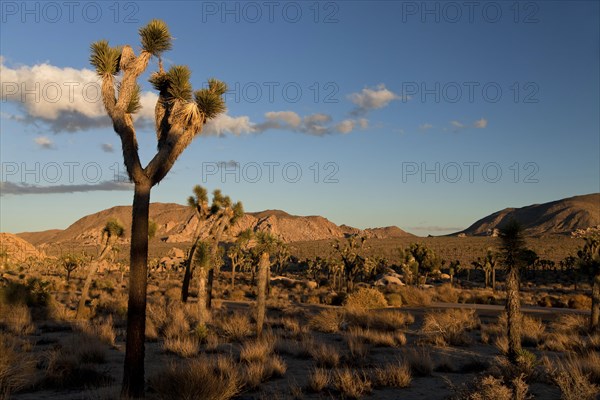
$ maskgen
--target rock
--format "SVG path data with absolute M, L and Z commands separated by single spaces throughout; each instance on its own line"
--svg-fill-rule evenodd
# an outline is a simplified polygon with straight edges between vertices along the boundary
M 443 273 L 440 275 L 440 279 L 445 280 L 449 280 L 451 279 L 450 275 Z
M 384 275 L 374 283 L 377 286 L 388 286 L 393 285 L 404 286 L 404 283 L 398 277 L 391 275 Z
M 308 280 L 301 281 L 307 289 L 312 290 L 316 289 L 318 286 L 317 282 Z

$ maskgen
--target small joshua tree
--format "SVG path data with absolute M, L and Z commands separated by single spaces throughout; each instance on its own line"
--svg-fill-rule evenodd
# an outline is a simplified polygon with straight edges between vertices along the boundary
M 590 323 L 590 332 L 600 331 L 600 237 L 587 237 L 583 248 L 578 251 L 578 264 L 582 271 L 587 273 L 592 279 L 592 299 Z
M 159 20 L 153 20 L 140 29 L 141 49 L 137 56 L 130 45 L 111 47 L 105 39 L 92 44 L 90 61 L 101 80 L 101 96 L 106 111 L 121 142 L 124 162 L 128 176 L 134 184 L 134 195 L 132 211 L 129 294 L 126 345 L 122 391 L 122 397 L 144 398 L 144 369 L 148 242 L 148 220 L 151 188 L 160 182 L 169 172 L 179 156 L 197 135 L 201 133 L 206 122 L 225 111 L 225 105 L 222 96 L 228 89 L 224 83 L 214 79 L 208 80 L 208 87 L 194 92 L 190 82 L 191 73 L 187 66 L 174 65 L 167 72 L 163 68 L 161 53 L 171 49 L 172 37 L 166 24 Z M 158 70 L 150 75 L 150 82 L 159 95 L 155 108 L 155 124 L 158 151 L 146 167 L 142 166 L 138 152 L 138 144 L 132 115 L 140 109 L 140 87 L 137 82 L 146 69 L 152 56 L 158 58 Z M 121 77 L 117 85 L 117 77 L 120 73 Z
M 344 265 L 344 273 L 346 281 L 346 290 L 348 293 L 352 291 L 357 278 L 363 269 L 365 258 L 360 255 L 365 243 L 366 239 L 365 237 L 359 237 L 355 235 L 348 237 L 346 243 L 343 244 L 338 241 L 333 245 L 334 249 L 338 252 Z
M 249 244 L 252 239 L 253 235 L 252 231 L 250 229 L 246 229 L 239 234 L 234 244 L 230 246 L 227 252 L 227 256 L 230 261 L 232 270 L 231 273 L 231 286 L 230 290 L 233 292 L 235 285 L 235 277 L 236 269 L 238 269 L 244 265 L 249 261 L 250 257 L 248 249 Z
M 186 261 L 184 278 L 182 286 L 182 301 L 186 302 L 189 295 L 189 287 L 192 277 L 194 269 L 194 263 L 198 242 L 203 235 L 207 237 L 210 243 L 211 257 L 211 268 L 207 269 L 206 279 L 208 279 L 207 288 L 212 288 L 212 278 L 219 259 L 218 255 L 219 245 L 223 233 L 233 225 L 244 214 L 242 202 L 232 203 L 231 199 L 227 196 L 223 196 L 220 190 L 216 189 L 213 193 L 213 197 L 211 206 L 208 205 L 208 198 L 206 189 L 197 184 L 193 189 L 194 195 L 188 198 L 188 205 L 194 209 L 198 224 L 195 232 L 194 243 L 190 250 Z M 210 307 L 211 295 L 212 290 L 208 290 L 208 296 L 204 298 L 208 307 Z M 204 279 L 204 276 L 199 276 L 199 279 Z M 198 295 L 204 297 L 204 293 Z
M 61 259 L 61 264 L 63 268 L 67 273 L 66 277 L 66 281 L 69 282 L 70 280 L 71 273 L 81 266 L 83 262 L 83 258 L 75 254 L 68 253 L 62 256 Z
M 526 265 L 525 256 L 526 250 L 522 226 L 515 220 L 511 220 L 500 228 L 499 236 L 502 261 L 507 269 L 506 278 L 506 304 L 505 308 L 507 315 L 508 357 L 510 361 L 515 365 L 518 361 L 518 357 L 521 352 L 521 333 L 522 317 L 520 309 L 520 279 L 519 270 Z
M 102 231 L 101 241 L 103 246 L 97 260 L 90 263 L 86 280 L 83 288 L 81 297 L 78 306 L 76 314 L 76 318 L 82 317 L 85 309 L 85 303 L 89 294 L 89 290 L 94 277 L 98 269 L 100 263 L 109 255 L 117 239 L 123 237 L 124 233 L 124 229 L 118 220 L 109 220 L 106 224 Z

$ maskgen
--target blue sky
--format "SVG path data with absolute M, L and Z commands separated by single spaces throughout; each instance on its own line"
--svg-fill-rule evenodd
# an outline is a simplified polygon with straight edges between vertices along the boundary
M 455 231 L 494 211 L 600 191 L 600 60 L 599 3 L 595 1 L 474 1 L 470 7 L 461 2 L 361 1 L 317 2 L 148 2 L 76 2 L 72 9 L 60 2 L 2 2 L 1 29 L 2 82 L 0 231 L 15 232 L 65 227 L 84 215 L 116 205 L 131 204 L 132 191 L 114 176 L 124 172 L 118 141 L 94 95 L 93 75 L 88 61 L 90 43 L 102 39 L 139 48 L 138 29 L 154 17 L 166 20 L 174 37 L 173 49 L 164 55 L 166 65 L 185 64 L 192 68 L 192 84 L 199 89 L 211 76 L 229 83 L 227 116 L 215 121 L 192 143 L 163 182 L 152 191 L 152 201 L 184 203 L 195 183 L 212 190 L 218 187 L 252 211 L 275 208 L 299 215 L 322 215 L 339 224 L 367 227 L 395 225 L 418 235 L 443 234 Z M 145 78 L 157 67 L 153 60 L 142 82 L 145 106 L 137 119 L 141 157 L 147 162 L 154 153 L 156 138 L 149 121 L 155 96 Z

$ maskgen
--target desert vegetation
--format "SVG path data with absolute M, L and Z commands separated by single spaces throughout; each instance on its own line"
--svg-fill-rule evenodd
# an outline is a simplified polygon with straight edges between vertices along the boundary
M 506 399 L 531 398 L 595 399 L 600 389 L 600 337 L 590 319 L 592 289 L 583 278 L 595 259 L 592 239 L 583 242 L 573 263 L 582 273 L 577 289 L 567 286 L 576 302 L 565 301 L 563 312 L 543 312 L 538 294 L 531 295 L 527 263 L 535 262 L 517 231 L 507 231 L 497 239 L 495 248 L 483 247 L 479 252 L 482 261 L 494 257 L 495 285 L 491 273 L 473 265 L 469 275 L 456 263 L 448 263 L 423 243 L 401 247 L 395 259 L 369 256 L 370 239 L 354 237 L 334 243 L 334 255 L 302 260 L 290 255 L 281 241 L 271 234 L 244 231 L 238 236 L 216 241 L 210 232 L 189 247 L 187 256 L 171 269 L 155 268 L 148 273 L 148 310 L 145 323 L 146 368 L 148 372 L 143 394 L 148 398 L 183 398 L 229 399 L 246 398 L 377 398 L 418 397 L 426 392 L 430 398 Z M 32 263 L 3 263 L 0 311 L 0 385 L 2 398 L 81 398 L 118 398 L 126 346 L 129 273 L 117 267 L 120 231 L 117 221 L 108 221 L 99 236 L 97 256 L 78 254 L 68 255 L 80 264 L 67 276 L 64 257 L 42 259 Z M 216 268 L 212 287 L 190 278 L 186 302 L 182 301 L 182 287 L 189 259 L 195 269 Z M 510 260 L 517 260 L 519 267 L 514 272 L 521 284 L 510 284 Z M 521 297 L 516 313 L 511 307 L 513 293 Z M 212 307 L 206 308 L 207 290 L 212 290 Z M 232 204 L 217 191 L 217 198 L 226 207 Z M 223 247 L 223 251 L 212 251 L 210 245 Z M 195 194 L 206 192 L 196 188 Z

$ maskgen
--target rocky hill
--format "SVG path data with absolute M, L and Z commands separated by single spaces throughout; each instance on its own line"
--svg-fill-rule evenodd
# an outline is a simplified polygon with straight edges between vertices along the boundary
M 368 237 L 379 238 L 404 237 L 413 236 L 397 227 L 378 228 L 362 230 L 344 225 L 339 226 L 321 216 L 295 216 L 280 210 L 267 210 L 259 212 L 248 213 L 236 223 L 229 233 L 232 237 L 246 229 L 271 232 L 287 242 L 319 240 L 343 237 L 348 234 L 362 233 Z M 20 233 L 19 237 L 37 246 L 49 243 L 56 243 L 77 241 L 82 244 L 98 244 L 102 228 L 108 219 L 116 219 L 120 221 L 126 230 L 123 242 L 127 243 L 131 224 L 131 206 L 117 206 L 83 217 L 64 230 L 55 230 L 39 232 L 30 232 Z M 189 207 L 171 203 L 151 203 L 150 208 L 150 219 L 157 223 L 158 227 L 156 236 L 162 241 L 171 243 L 190 242 L 198 223 L 193 211 Z
M 574 232 L 583 231 L 600 225 L 600 193 L 577 196 L 541 204 L 536 204 L 519 208 L 508 208 L 494 213 L 479 220 L 463 231 L 454 235 L 464 234 L 468 236 L 480 236 L 493 235 L 495 231 L 507 221 L 514 218 L 523 224 L 527 236 L 570 235 Z
M 44 253 L 39 251 L 31 244 L 25 240 L 11 233 L 0 233 L 0 264 L 23 261 L 31 257 L 36 259 L 45 257 Z

